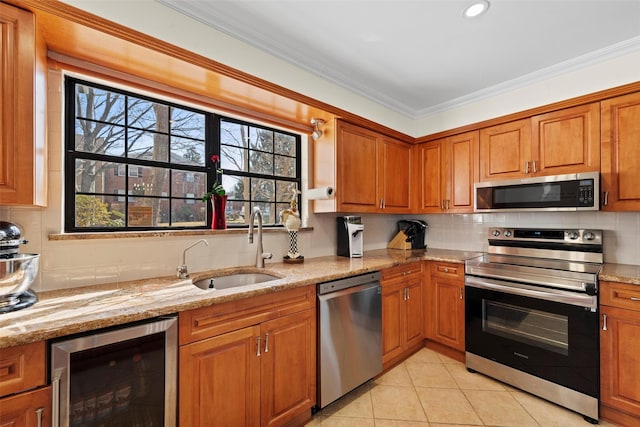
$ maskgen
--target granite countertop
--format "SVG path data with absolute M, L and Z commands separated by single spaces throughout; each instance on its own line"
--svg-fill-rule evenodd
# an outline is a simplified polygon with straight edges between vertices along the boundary
M 605 263 L 599 275 L 599 279 L 602 281 L 609 281 L 640 285 L 640 265 L 614 264 Z
M 308 259 L 301 264 L 268 263 L 264 269 L 245 267 L 222 269 L 193 273 L 189 279 L 179 279 L 175 277 L 164 277 L 44 292 L 38 293 L 39 301 L 31 307 L 13 312 L 0 314 L 0 348 L 8 347 L 136 321 L 245 298 L 341 278 L 421 260 L 444 261 L 461 263 L 482 253 L 475 252 L 428 248 L 424 250 L 382 250 L 367 251 L 363 258 L 349 258 L 330 256 Z M 222 290 L 202 290 L 192 285 L 191 280 L 207 277 L 212 274 L 229 274 L 239 270 L 245 272 L 265 272 L 282 278 L 274 281 Z

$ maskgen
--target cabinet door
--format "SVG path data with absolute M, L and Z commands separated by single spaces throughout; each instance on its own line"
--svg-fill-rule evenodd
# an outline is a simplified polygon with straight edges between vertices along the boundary
M 479 133 L 475 131 L 447 138 L 447 161 L 444 170 L 446 178 L 446 188 L 445 207 L 449 213 L 464 213 L 473 211 L 473 185 L 476 178 L 476 170 L 474 158 L 474 151 L 477 150 Z
M 600 124 L 599 103 L 592 103 L 532 117 L 532 150 L 533 156 L 532 173 L 538 175 L 550 175 L 596 171 L 600 171 Z
M 525 119 L 486 128 L 480 130 L 479 163 L 479 177 L 480 181 L 521 178 L 529 175 L 531 171 L 531 119 Z
M 381 172 L 380 180 L 382 185 L 381 192 L 383 200 L 382 205 L 383 211 L 389 213 L 398 213 L 409 212 L 412 188 L 411 183 L 411 147 L 403 142 L 384 138 L 381 143 L 382 147 L 379 151 L 379 169 Z
M 424 338 L 423 327 L 423 306 L 422 281 L 420 276 L 414 277 L 407 281 L 404 292 L 405 298 L 404 305 L 405 311 L 404 316 L 406 320 L 406 347 L 410 348 L 422 342 Z
M 261 402 L 262 426 L 280 426 L 297 416 L 307 412 L 315 403 L 316 381 L 315 359 L 316 349 L 315 343 L 316 329 L 314 309 L 301 312 L 266 322 L 261 326 L 263 345 L 261 357 Z
M 403 346 L 404 337 L 402 316 L 403 308 L 403 291 L 404 287 L 400 284 L 386 286 L 383 282 L 382 289 L 382 335 L 383 357 L 383 364 L 401 355 L 404 349 Z
M 23 427 L 48 427 L 52 425 L 51 412 L 52 405 L 51 400 L 52 392 L 51 387 L 47 387 L 23 393 L 0 399 L 0 426 Z
M 601 306 L 601 313 L 606 322 L 606 330 L 602 327 L 600 332 L 601 362 L 601 402 L 605 404 L 635 416 L 640 416 L 640 361 L 640 312 L 606 306 Z
M 445 139 L 421 144 L 414 147 L 414 173 L 418 184 L 416 190 L 415 206 L 421 213 L 440 213 L 444 210 L 445 188 L 446 175 L 443 173 L 442 169 L 445 164 Z
M 180 425 L 196 427 L 231 426 L 258 426 L 260 422 L 260 358 L 258 354 L 260 331 L 260 326 L 253 326 L 186 345 L 180 348 L 179 402 L 179 411 Z
M 430 281 L 429 298 L 431 302 L 431 315 L 429 319 L 429 325 L 430 331 L 429 338 L 442 344 L 464 351 L 464 316 L 463 283 L 456 280 L 432 276 Z
M 601 106 L 601 176 L 603 210 L 616 211 L 640 211 L 640 156 L 640 93 L 636 93 L 602 101 Z
M 36 79 L 36 72 L 41 72 L 41 64 L 46 61 L 45 53 L 36 50 L 36 44 L 33 15 L 29 12 L 1 3 L 0 8 L 0 77 L 2 93 L 0 101 L 0 205 L 46 205 L 46 157 L 44 127 L 44 108 L 39 110 L 36 121 L 35 104 L 44 104 L 43 98 L 46 90 L 44 77 Z
M 338 210 L 346 212 L 373 212 L 379 209 L 377 157 L 377 134 L 355 126 L 339 122 L 337 128 L 337 175 L 338 187 L 335 194 L 338 199 Z

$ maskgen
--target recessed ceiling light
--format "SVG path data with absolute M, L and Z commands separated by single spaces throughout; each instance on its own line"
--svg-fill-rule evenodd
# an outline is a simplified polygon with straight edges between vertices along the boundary
M 473 18 L 477 17 L 481 15 L 487 11 L 489 7 L 489 2 L 485 0 L 480 0 L 472 3 L 464 9 L 463 16 L 467 18 Z

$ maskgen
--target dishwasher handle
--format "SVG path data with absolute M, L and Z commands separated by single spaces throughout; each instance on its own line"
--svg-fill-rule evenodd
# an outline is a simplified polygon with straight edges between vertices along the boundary
M 379 282 L 381 277 L 380 272 L 376 271 L 377 272 L 368 273 L 361 275 L 349 277 L 333 281 L 326 282 L 318 284 L 318 288 L 317 289 L 318 295 L 323 295 L 358 286 L 375 282 Z
M 374 288 L 378 288 L 378 294 L 382 292 L 381 286 L 379 282 L 371 282 L 336 291 L 321 295 L 318 295 L 318 301 L 322 303 L 323 302 L 342 297 L 356 293 L 365 291 Z

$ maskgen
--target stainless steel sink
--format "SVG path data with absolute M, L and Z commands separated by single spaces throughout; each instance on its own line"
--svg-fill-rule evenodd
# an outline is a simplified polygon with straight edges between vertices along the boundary
M 191 282 L 196 286 L 202 289 L 213 290 L 217 290 L 233 288 L 237 287 L 277 280 L 281 278 L 270 274 L 262 273 L 250 272 L 248 273 L 235 273 L 227 275 L 214 276 L 198 279 Z

